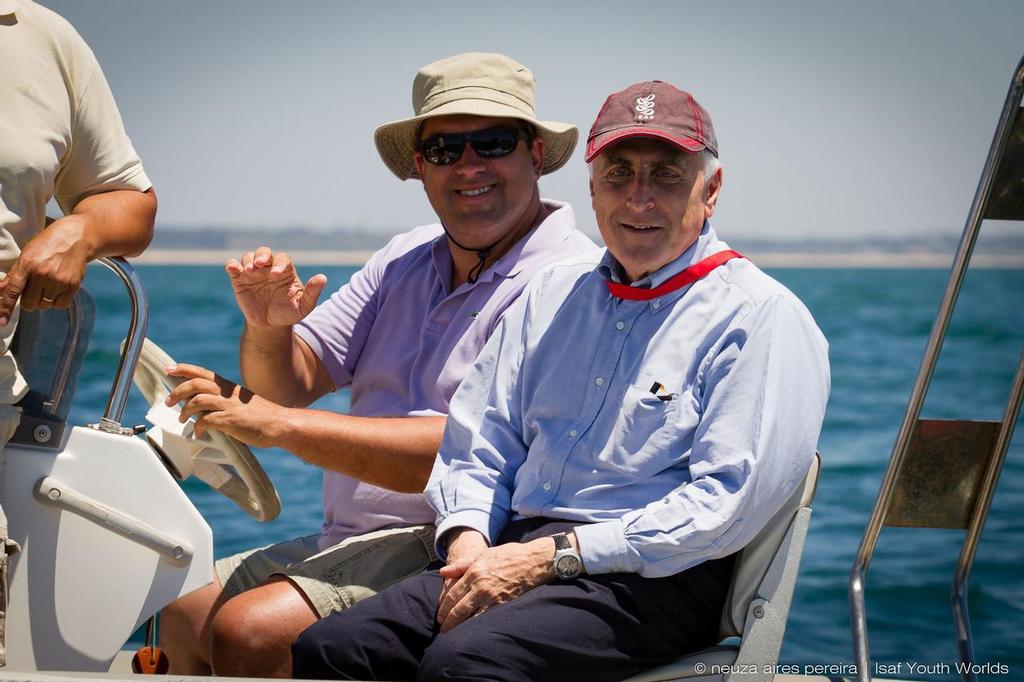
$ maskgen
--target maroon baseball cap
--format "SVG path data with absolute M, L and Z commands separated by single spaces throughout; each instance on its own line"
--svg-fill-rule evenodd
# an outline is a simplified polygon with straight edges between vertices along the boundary
M 585 159 L 588 163 L 610 145 L 629 138 L 650 137 L 664 140 L 688 152 L 697 152 L 706 149 L 718 157 L 717 142 L 710 115 L 690 94 L 662 81 L 649 81 L 632 85 L 608 97 L 597 116 L 588 136 Z

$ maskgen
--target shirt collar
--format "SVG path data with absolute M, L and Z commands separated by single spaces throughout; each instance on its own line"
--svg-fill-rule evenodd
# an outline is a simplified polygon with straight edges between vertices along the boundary
M 0 0 L 0 16 L 4 16 L 13 14 L 23 6 L 21 0 Z
M 519 240 L 499 259 L 483 271 L 473 285 L 493 280 L 496 276 L 511 277 L 516 275 L 527 265 L 536 259 L 544 257 L 570 236 L 575 229 L 575 219 L 572 207 L 568 203 L 547 199 L 540 200 L 549 213 L 545 219 Z M 432 257 L 435 269 L 442 282 L 451 283 L 452 261 L 446 235 L 443 234 L 436 238 L 432 247 Z M 445 284 L 446 291 L 451 284 Z
M 493 276 L 497 275 L 511 277 L 516 275 L 528 264 L 538 258 L 547 256 L 575 230 L 575 219 L 572 207 L 567 203 L 549 199 L 540 200 L 549 213 L 545 219 L 511 247 L 504 255 L 484 273 L 491 272 Z
M 716 234 L 709 222 L 705 221 L 698 237 L 682 254 L 657 270 L 636 281 L 632 282 L 630 286 L 646 288 L 656 288 L 675 275 L 711 254 L 729 248 L 726 244 L 718 239 Z M 606 251 L 598 267 L 598 271 L 601 276 L 616 283 L 624 283 L 624 272 L 622 267 L 610 252 Z
M 431 257 L 435 273 L 442 285 L 443 290 L 448 294 L 450 294 L 453 264 L 446 234 L 442 231 L 440 235 L 434 239 L 431 245 Z

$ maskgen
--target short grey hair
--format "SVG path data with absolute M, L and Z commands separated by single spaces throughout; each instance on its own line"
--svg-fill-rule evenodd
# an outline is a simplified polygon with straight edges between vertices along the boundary
M 714 175 L 722 165 L 718 157 L 708 149 L 705 148 L 700 151 L 695 153 L 699 156 L 696 167 L 703 170 L 705 179 L 707 179 Z M 666 141 L 658 138 L 645 138 L 659 140 L 667 146 L 674 147 L 679 151 L 677 147 Z M 593 175 L 593 158 L 587 165 L 591 175 Z M 681 152 L 684 158 L 691 154 L 687 152 Z
M 707 179 L 714 175 L 717 170 L 721 167 L 721 163 L 717 156 L 706 148 L 699 152 L 701 158 L 702 166 L 704 173 L 705 179 Z

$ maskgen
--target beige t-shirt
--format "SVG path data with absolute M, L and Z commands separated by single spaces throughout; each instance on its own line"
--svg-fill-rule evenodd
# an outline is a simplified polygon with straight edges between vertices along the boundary
M 125 132 L 113 96 L 92 51 L 65 18 L 29 0 L 0 0 L 0 271 L 6 271 L 16 259 L 22 247 L 45 226 L 46 203 L 54 196 L 66 215 L 84 198 L 100 192 L 124 189 L 144 191 L 152 187 L 139 158 Z M 10 403 L 26 390 L 9 353 L 0 358 L 0 403 Z M 0 329 L 0 352 L 5 351 L 12 324 Z

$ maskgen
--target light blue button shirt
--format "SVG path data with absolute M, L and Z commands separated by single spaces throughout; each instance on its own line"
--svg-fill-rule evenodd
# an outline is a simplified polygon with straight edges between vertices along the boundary
M 295 327 L 295 331 L 312 349 L 338 388 L 351 387 L 350 414 L 363 417 L 419 416 L 447 414 L 450 397 L 512 302 L 522 293 L 533 274 L 551 262 L 599 250 L 576 227 L 571 206 L 544 198 L 547 217 L 482 273 L 477 281 L 451 289 L 451 255 L 441 224 L 420 227 L 393 239 L 342 287 Z M 434 514 L 421 494 L 405 494 L 387 490 L 338 472 L 324 472 L 324 520 L 320 541 L 323 550 L 348 537 L 380 529 L 433 521 Z
M 537 516 L 579 521 L 575 531 L 588 573 L 636 572 L 648 577 L 671 575 L 704 561 L 736 552 L 754 537 L 803 479 L 815 452 L 830 384 L 826 341 L 805 307 L 791 292 L 744 259 L 733 259 L 693 284 L 649 301 L 618 300 L 607 291 L 606 278 L 617 279 L 618 264 L 608 254 L 575 258 L 544 270 L 509 310 L 452 399 L 446 433 L 425 494 L 438 514 L 439 553 L 444 532 L 455 527 L 475 528 L 493 543 L 510 519 Z M 633 285 L 653 288 L 697 261 L 728 248 L 706 223 L 698 240 L 676 260 Z

